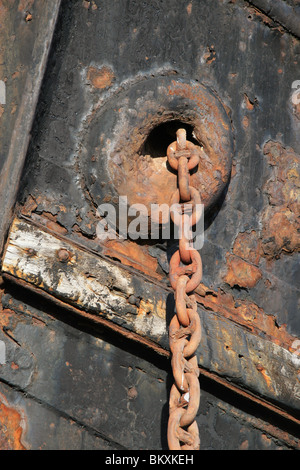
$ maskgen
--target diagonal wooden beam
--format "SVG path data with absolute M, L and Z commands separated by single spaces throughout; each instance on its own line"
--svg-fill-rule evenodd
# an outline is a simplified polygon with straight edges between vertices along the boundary
M 161 354 L 168 353 L 168 325 L 174 307 L 172 290 L 155 281 L 142 276 L 140 272 L 91 252 L 62 237 L 49 233 L 34 224 L 21 219 L 15 219 L 12 225 L 5 251 L 2 268 L 3 274 L 48 296 L 74 308 L 76 312 L 94 321 L 102 322 L 142 343 L 154 348 Z M 212 311 L 207 311 L 198 305 L 198 310 L 202 325 L 202 340 L 197 352 L 200 367 L 263 399 L 271 402 L 284 409 L 292 410 L 296 415 L 299 410 L 300 400 L 299 368 L 300 364 L 300 357 L 268 340 L 249 332 L 247 329 Z
M 0 168 L 0 254 L 1 254 L 5 237 L 11 221 L 12 213 L 16 199 L 30 137 L 30 133 L 35 113 L 36 107 L 50 49 L 54 31 L 60 7 L 61 0 L 35 0 L 31 6 L 33 15 L 30 14 L 30 21 L 24 16 L 19 28 L 15 30 L 16 15 L 26 15 L 25 12 L 18 11 L 18 1 L 10 2 L 9 8 L 12 12 L 7 11 L 5 19 L 1 25 L 0 40 L 4 50 L 7 51 L 4 61 L 5 66 L 0 68 L 0 74 L 12 77 L 21 66 L 25 72 L 25 81 L 16 79 L 13 83 L 8 83 L 9 95 L 18 94 L 21 98 L 18 103 L 16 115 L 8 95 L 5 105 L 3 105 L 2 128 L 0 135 L 0 153 L 3 164 Z M 32 45 L 28 41 L 28 30 L 31 22 L 34 26 L 34 41 Z M 5 132 L 5 137 L 9 142 L 9 148 L 2 148 L 3 141 L 2 132 Z M 9 42 L 13 43 L 14 51 L 9 53 L 11 46 Z M 22 64 L 17 58 L 19 52 L 22 58 Z M 25 48 L 24 43 L 26 44 L 26 55 L 24 55 Z M 11 35 L 15 38 L 13 42 Z M 11 118 L 15 115 L 15 120 Z

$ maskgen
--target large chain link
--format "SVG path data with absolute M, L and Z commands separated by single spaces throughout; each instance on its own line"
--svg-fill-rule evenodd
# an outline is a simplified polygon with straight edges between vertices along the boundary
M 169 329 L 169 339 L 172 358 L 171 362 L 174 380 L 170 393 L 169 404 L 168 443 L 170 450 L 199 450 L 200 446 L 199 430 L 195 419 L 200 403 L 200 391 L 198 362 L 195 354 L 201 339 L 201 325 L 196 302 L 193 292 L 200 283 L 202 276 L 202 263 L 200 255 L 193 247 L 191 240 L 191 234 L 192 228 L 202 215 L 198 208 L 201 203 L 199 191 L 190 186 L 190 171 L 198 165 L 200 158 L 199 148 L 192 143 L 186 140 L 186 129 L 178 129 L 177 134 L 177 140 L 167 147 L 167 156 L 169 165 L 178 172 L 178 189 L 171 197 L 171 207 L 179 207 L 178 212 L 171 212 L 172 221 L 179 227 L 179 248 L 173 255 L 170 261 L 170 282 L 175 294 L 176 312 L 171 321 Z

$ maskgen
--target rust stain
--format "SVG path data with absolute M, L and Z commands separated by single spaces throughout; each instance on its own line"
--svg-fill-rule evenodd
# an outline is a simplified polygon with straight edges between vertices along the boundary
M 271 259 L 280 257 L 282 253 L 290 253 L 299 251 L 300 245 L 299 233 L 300 229 L 300 222 L 299 218 L 300 208 L 300 169 L 299 156 L 290 148 L 284 148 L 279 142 L 269 141 L 264 146 L 263 151 L 271 168 L 271 175 L 264 185 L 263 191 L 267 196 L 269 204 L 262 212 L 261 254 L 267 258 Z
M 189 16 L 191 15 L 192 11 L 192 2 L 191 2 L 187 5 L 186 9 Z
M 98 8 L 94 0 L 91 1 L 85 0 L 83 2 L 83 7 L 87 9 L 87 10 L 91 9 L 92 10 L 97 10 Z
M 289 210 L 281 209 L 275 209 L 269 206 L 263 215 L 263 223 L 264 225 L 262 235 L 263 238 L 262 245 L 263 256 L 269 259 L 278 258 L 280 257 L 282 253 L 290 253 L 299 251 L 300 246 L 299 233 L 300 225 L 298 216 Z
M 51 230 L 59 234 L 63 234 L 61 235 L 67 234 L 68 231 L 63 226 L 56 222 L 52 221 L 47 221 L 46 223 L 46 227 Z
M 4 397 L 0 394 L 0 450 L 26 450 L 26 448 L 22 442 L 23 433 L 24 419 L 21 415 L 19 411 L 14 408 L 9 406 Z
M 272 442 L 270 436 L 269 438 L 266 434 L 262 434 L 261 436 L 261 440 L 267 445 L 269 446 L 271 443 Z
M 246 130 L 249 126 L 249 120 L 248 116 L 244 116 L 242 122 L 243 128 Z
M 160 300 L 157 302 L 151 300 L 147 300 L 141 299 L 141 300 L 138 311 L 138 315 L 144 316 L 147 315 L 154 314 L 159 317 L 163 319 L 165 319 L 166 307 L 166 305 L 164 301 Z
M 267 384 L 267 387 L 270 388 L 271 388 L 272 384 L 271 378 L 266 370 L 261 364 L 257 364 L 256 367 L 257 370 L 261 373 Z
M 112 258 L 116 258 L 125 265 L 133 267 L 143 272 L 148 275 L 157 279 L 162 279 L 163 275 L 157 272 L 158 264 L 158 260 L 150 255 L 147 251 L 147 247 L 140 246 L 137 244 L 128 240 L 121 241 L 115 240 L 107 240 L 103 246 L 103 254 Z
M 258 104 L 257 99 L 253 100 L 250 100 L 250 99 L 245 92 L 244 96 L 244 100 L 245 106 L 247 110 L 252 111 L 257 104 Z
M 287 431 L 283 431 L 276 426 L 267 423 L 261 419 L 257 417 L 246 416 L 246 415 L 241 413 L 240 411 L 233 408 L 228 409 L 228 405 L 224 405 L 224 403 L 219 402 L 218 406 L 226 412 L 228 412 L 239 420 L 242 418 L 253 427 L 262 431 L 266 434 L 280 440 L 285 442 L 291 447 L 298 449 L 300 446 L 299 439 L 290 435 Z M 266 402 L 262 402 L 263 406 L 266 406 L 270 409 L 272 409 Z M 253 398 L 255 403 L 259 403 L 259 400 Z M 242 445 L 246 446 L 246 440 Z M 273 409 L 276 413 L 276 406 Z M 240 391 L 241 395 L 245 394 L 241 391 Z M 299 423 L 296 419 L 294 422 Z M 267 437 L 268 441 L 271 439 Z M 281 415 L 284 416 L 285 412 Z M 251 399 L 251 395 L 248 397 Z
M 224 120 L 220 109 L 218 109 L 216 105 L 211 103 L 211 101 L 201 89 L 196 86 L 184 83 L 176 82 L 174 79 L 168 91 L 170 95 L 181 96 L 185 97 L 190 99 L 199 105 L 203 104 L 206 109 L 208 110 L 212 109 L 216 114 L 215 119 L 215 123 L 211 123 L 212 126 L 214 126 L 218 123 L 224 126 L 225 130 L 229 131 L 230 130 L 227 123 Z M 211 48 L 214 49 L 214 47 L 212 44 Z
M 129 388 L 127 392 L 127 395 L 130 400 L 132 400 L 136 398 L 137 398 L 138 394 L 137 389 L 133 386 Z
M 33 15 L 28 11 L 27 13 L 26 11 L 25 21 L 28 22 L 32 21 L 33 17 Z
M 227 272 L 223 280 L 232 287 L 235 285 L 245 288 L 253 288 L 257 283 L 261 279 L 262 275 L 261 271 L 255 266 L 234 255 L 227 255 Z
M 29 195 L 26 200 L 25 203 L 21 209 L 22 214 L 29 216 L 36 210 L 38 204 L 33 196 Z
M 37 208 L 39 203 L 44 202 L 40 197 L 35 198 L 31 195 L 29 195 L 24 204 L 20 209 L 20 211 L 23 215 L 28 217 L 33 216 L 34 218 L 38 218 L 39 222 L 50 230 L 58 234 L 63 235 L 67 234 L 68 230 L 59 223 L 57 221 L 57 215 L 53 215 L 51 212 L 44 211 L 37 215 L 35 212 Z M 66 210 L 64 206 L 60 205 L 58 210 L 65 212 Z
M 17 322 L 17 318 L 14 311 L 10 309 L 3 309 L 1 310 L 0 319 L 0 328 L 3 329 L 7 329 L 11 330 L 15 327 Z
M 214 45 L 210 45 L 212 46 L 207 46 L 206 51 L 203 55 L 202 58 L 202 60 L 208 64 L 209 64 L 213 63 L 216 59 L 216 53 L 214 47 Z
M 253 230 L 249 232 L 240 232 L 237 236 L 234 243 L 233 248 L 233 253 L 237 256 L 255 265 L 258 265 L 260 257 L 260 245 L 259 234 Z
M 235 299 L 233 295 L 225 292 L 221 288 L 216 291 L 208 288 L 202 283 L 195 291 L 198 303 L 208 310 L 213 311 L 245 327 L 253 333 L 261 335 L 263 333 L 264 337 L 278 345 L 290 351 L 296 339 L 293 335 L 289 334 L 286 329 L 286 325 L 279 326 L 274 315 L 269 315 L 261 308 L 253 302 L 248 300 Z
M 114 73 L 113 73 L 112 69 L 106 66 L 101 67 L 100 69 L 92 66 L 88 68 L 87 77 L 87 78 L 94 87 L 98 89 L 103 89 L 107 88 L 111 86 L 115 77 Z
M 244 440 L 246 441 L 243 441 L 239 448 L 239 450 L 248 450 L 249 446 L 249 444 L 248 440 Z

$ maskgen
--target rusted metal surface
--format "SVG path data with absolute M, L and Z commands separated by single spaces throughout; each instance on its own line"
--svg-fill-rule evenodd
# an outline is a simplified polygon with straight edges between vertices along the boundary
M 108 336 L 102 328 L 94 328 L 93 332 L 77 319 L 72 323 L 64 311 L 48 302 L 46 312 L 42 311 L 40 302 L 32 297 L 25 303 L 16 299 L 14 290 L 7 283 L 1 305 L 6 309 L 7 323 L 10 327 L 11 336 L 15 338 L 15 342 L 6 338 L 7 344 L 12 343 L 5 368 L 1 367 L 0 392 L 11 409 L 16 409 L 22 418 L 22 441 L 27 449 L 100 449 L 108 450 L 141 449 L 166 449 L 165 432 L 167 423 L 166 394 L 169 370 L 161 355 L 155 363 L 148 362 L 149 356 L 143 348 L 139 349 L 137 358 L 137 346 L 123 341 L 121 337 Z M 244 440 L 248 442 L 248 448 L 275 449 L 297 448 L 299 444 L 293 434 L 271 419 L 269 426 L 264 420 L 263 409 L 257 398 L 245 395 L 246 405 L 239 410 L 238 401 L 239 394 L 232 384 L 228 384 L 235 395 L 233 402 L 227 403 L 226 391 L 221 390 L 221 395 L 214 396 L 215 392 L 202 374 L 202 391 L 201 404 L 197 420 L 199 427 L 206 430 L 201 441 L 202 449 L 218 448 L 223 449 L 245 446 Z M 31 367 L 22 362 L 13 351 L 19 349 L 30 350 L 37 360 Z M 26 387 L 20 386 L 19 377 L 22 370 L 33 377 Z M 256 399 L 258 408 L 253 416 L 253 405 Z M 47 361 L 42 354 L 47 344 Z M 48 377 L 47 386 L 43 385 L 46 375 Z M 11 363 L 20 366 L 11 368 Z M 228 436 L 228 425 L 232 431 Z M 252 414 L 247 411 L 252 408 Z M 127 425 L 123 426 L 124 419 Z
M 268 203 L 264 208 L 261 215 L 261 228 L 260 233 L 254 231 L 239 233 L 234 242 L 232 254 L 227 256 L 227 272 L 224 279 L 231 287 L 235 285 L 246 288 L 253 288 L 264 275 L 258 265 L 262 265 L 261 258 L 266 258 L 268 261 L 281 258 L 287 254 L 298 253 L 300 248 L 299 235 L 299 220 L 300 180 L 299 176 L 300 164 L 299 156 L 291 148 L 284 148 L 279 142 L 269 141 L 264 146 L 263 150 L 270 168 L 270 174 L 263 187 Z
M 168 351 L 167 325 L 170 312 L 170 294 L 172 290 L 154 280 L 148 279 L 139 272 L 90 253 L 64 239 L 58 238 L 24 221 L 15 220 L 6 250 L 3 265 L 3 275 L 10 274 L 16 281 L 23 280 L 41 293 L 45 292 L 61 300 L 82 310 L 82 316 L 86 316 L 88 312 L 94 321 L 105 319 L 128 332 L 132 332 L 147 340 L 149 345 L 158 346 Z M 277 403 L 282 408 L 288 407 L 296 411 L 299 407 L 299 360 L 296 337 L 291 336 L 284 347 L 257 335 L 215 312 L 214 303 L 206 304 L 206 311 L 199 301 L 198 308 L 201 313 L 202 331 L 201 347 L 196 350 L 200 366 L 230 380 L 238 386 L 249 390 Z M 68 251 L 71 255 L 68 262 L 60 262 L 56 256 L 60 249 Z M 37 255 L 28 254 L 29 249 L 34 249 Z M 200 300 L 201 296 L 197 295 L 195 299 Z M 282 382 L 282 374 L 286 378 Z
M 101 245 L 95 236 L 97 200 L 94 195 L 103 194 L 103 199 L 117 204 L 110 177 L 96 170 L 98 164 L 95 153 L 84 149 L 90 124 L 101 109 L 109 118 L 102 128 L 103 140 L 95 124 L 94 144 L 97 150 L 110 135 L 112 120 L 105 104 L 115 102 L 112 112 L 119 116 L 118 93 L 121 98 L 141 83 L 145 85 L 140 97 L 142 107 L 155 102 L 155 96 L 147 94 L 151 79 L 166 76 L 174 82 L 172 98 L 185 95 L 187 100 L 196 98 L 189 83 L 202 84 L 214 94 L 223 105 L 225 120 L 233 130 L 235 151 L 230 181 L 207 215 L 205 242 L 201 255 L 205 263 L 202 282 L 196 292 L 198 308 L 203 318 L 203 350 L 198 362 L 204 374 L 236 388 L 256 400 L 279 400 L 279 406 L 290 403 L 293 414 L 299 410 L 289 377 L 296 377 L 297 364 L 289 365 L 298 358 L 300 329 L 296 305 L 299 296 L 297 222 L 297 207 L 299 144 L 299 106 L 292 101 L 293 81 L 297 80 L 299 44 L 295 30 L 273 6 L 264 10 L 263 2 L 222 2 L 218 0 L 186 3 L 179 1 L 175 10 L 173 1 L 143 3 L 132 1 L 125 13 L 118 3 L 76 1 L 64 3 L 46 75 L 19 198 L 19 209 L 34 221 L 60 236 L 68 236 L 68 251 L 73 249 L 73 241 L 81 244 L 80 249 L 120 262 L 154 288 L 142 303 L 144 312 L 164 309 L 167 294 L 171 292 L 167 284 L 169 250 L 165 245 L 113 240 Z M 133 316 L 125 323 L 123 318 L 87 312 L 74 302 L 72 306 L 64 292 L 56 304 L 72 310 L 78 319 L 81 315 L 95 324 L 98 320 L 144 347 L 155 350 L 160 355 L 168 354 L 167 337 L 151 340 L 152 328 L 135 330 Z M 0 108 L 13 121 L 17 115 L 18 93 L 22 94 L 21 76 L 14 66 L 10 76 L 16 98 Z M 21 2 L 19 15 L 28 34 L 37 25 L 37 2 Z M 144 163 L 141 179 L 147 180 L 147 165 L 155 161 L 159 168 L 158 148 L 153 148 L 151 137 L 146 142 L 137 134 L 143 144 L 141 155 L 157 155 Z M 235 440 L 236 448 L 267 447 L 269 437 L 255 441 L 248 434 L 243 441 Z M 6 310 L 3 316 L 4 339 L 15 343 L 20 340 L 7 327 L 8 318 L 14 319 L 18 314 Z M 66 253 L 56 254 L 55 261 L 67 271 L 71 266 Z M 225 433 L 211 445 L 217 448 L 229 446 Z M 49 304 L 54 294 L 28 283 L 26 278 L 26 284 L 47 297 Z M 22 255 L 36 261 L 37 247 L 31 247 Z M 125 299 L 136 308 L 140 300 L 135 292 Z M 79 159 L 84 156 L 89 175 L 88 184 Z M 276 2 L 276 7 L 291 6 L 295 11 L 296 2 Z M 233 423 L 242 422 L 241 413 L 232 411 Z M 9 374 L 21 374 L 14 359 Z M 27 136 L 28 125 L 22 121 L 21 131 Z M 24 358 L 33 368 L 32 356 L 24 354 Z M 191 129 L 183 116 L 176 116 L 187 128 Z M 123 111 L 135 109 L 124 102 Z M 149 131 L 160 122 L 154 121 L 149 124 Z M 173 16 L 166 23 L 166 16 L 171 10 Z M 21 385 L 30 380 L 23 375 Z M 115 134 L 107 147 L 118 139 Z M 135 122 L 134 112 L 128 121 Z M 155 297 L 154 307 L 148 300 Z M 10 191 L 16 190 L 15 180 Z
M 284 148 L 279 142 L 269 141 L 264 146 L 263 151 L 266 158 L 271 169 L 270 176 L 264 186 L 264 191 L 268 198 L 269 205 L 263 211 L 262 216 L 261 253 L 268 259 L 277 259 L 286 254 L 295 253 L 300 251 L 300 242 L 299 238 L 300 224 L 299 218 L 300 208 L 300 162 L 299 155 L 294 152 L 292 148 Z
M 24 416 L 21 415 L 20 411 L 15 408 L 10 406 L 7 402 L 6 398 L 0 392 L 0 450 L 25 450 L 26 448 L 22 440 L 24 433 L 25 429 L 25 421 Z

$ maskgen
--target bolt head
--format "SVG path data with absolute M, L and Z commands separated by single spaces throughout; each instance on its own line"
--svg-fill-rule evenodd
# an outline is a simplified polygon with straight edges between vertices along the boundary
M 57 253 L 58 258 L 60 262 L 65 262 L 69 261 L 70 257 L 70 254 L 68 250 L 64 249 L 59 249 Z

